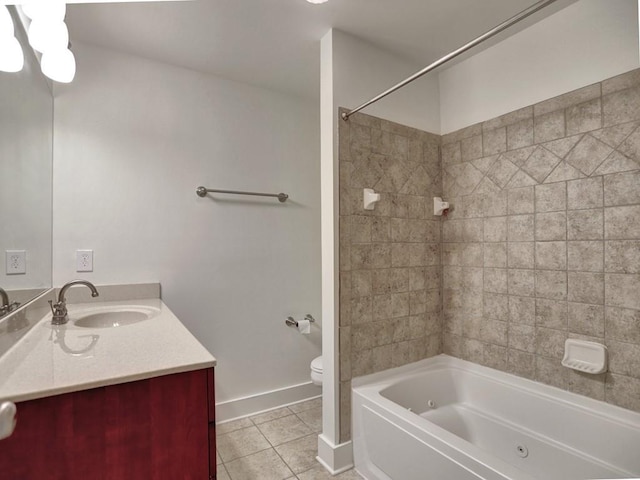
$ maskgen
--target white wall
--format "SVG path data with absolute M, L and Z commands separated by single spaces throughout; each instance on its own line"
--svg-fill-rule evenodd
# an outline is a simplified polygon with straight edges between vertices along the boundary
M 321 145 L 322 235 L 322 305 L 325 323 L 323 334 L 323 432 L 319 439 L 319 459 L 333 474 L 347 468 L 352 463 L 351 442 L 339 445 L 339 404 L 338 339 L 339 304 L 338 285 L 338 171 L 338 137 L 339 107 L 353 108 L 419 70 L 421 66 L 409 63 L 358 38 L 334 29 L 324 36 L 321 43 Z M 436 76 L 426 76 L 406 88 L 367 108 L 365 113 L 382 117 L 389 120 L 436 133 L 440 131 L 438 81 Z
M 285 326 L 284 318 L 310 313 L 320 320 L 320 261 L 319 120 L 315 103 L 203 74 L 74 42 L 79 74 L 71 85 L 55 89 L 54 208 L 54 285 L 79 277 L 101 284 L 160 281 L 165 302 L 218 360 L 216 394 L 219 402 L 308 382 L 310 361 L 322 351 L 320 329 L 305 337 Z M 194 190 L 199 185 L 215 188 L 288 193 L 290 200 L 282 205 L 275 199 L 223 196 L 199 199 Z M 75 249 L 94 249 L 94 273 L 75 274 L 74 257 Z
M 334 103 L 339 107 L 354 108 L 422 69 L 424 65 L 414 64 L 347 33 L 332 29 L 333 56 Z M 364 110 L 363 113 L 381 117 L 385 119 L 438 134 L 440 130 L 439 86 L 437 74 L 425 76 Z
M 594 83 L 638 67 L 638 17 L 636 0 L 581 0 L 492 47 L 439 73 L 441 124 L 443 134 L 480 122 Z M 431 108 L 429 104 L 425 108 L 426 115 L 431 115 Z

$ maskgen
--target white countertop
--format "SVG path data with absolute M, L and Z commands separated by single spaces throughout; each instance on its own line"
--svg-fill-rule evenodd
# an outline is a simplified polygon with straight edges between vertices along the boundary
M 17 402 L 103 386 L 128 382 L 170 374 L 214 367 L 217 361 L 195 338 L 160 299 L 145 299 L 68 305 L 70 320 L 66 325 L 51 326 L 51 314 L 47 315 L 0 358 L 0 401 L 7 400 Z M 109 307 L 137 307 L 153 312 L 153 317 L 133 324 L 106 328 L 83 328 L 75 325 L 74 320 L 85 314 Z

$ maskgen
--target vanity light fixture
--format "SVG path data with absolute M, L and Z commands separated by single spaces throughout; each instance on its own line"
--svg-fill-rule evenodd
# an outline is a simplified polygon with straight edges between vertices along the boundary
M 2 6 L 0 9 L 0 71 L 9 72 L 17 72 L 21 71 L 24 65 L 24 55 L 21 47 L 15 35 L 13 22 L 7 7 Z
M 307 0 L 308 3 L 315 4 L 322 4 L 327 2 L 329 0 Z
M 29 43 L 33 49 L 43 54 L 40 60 L 42 73 L 50 79 L 60 83 L 70 83 L 74 78 L 76 71 L 76 64 L 75 57 L 69 48 L 69 32 L 64 20 L 66 13 L 66 3 L 59 1 L 51 1 L 47 2 L 33 1 L 21 5 L 22 11 L 31 21 L 28 30 Z

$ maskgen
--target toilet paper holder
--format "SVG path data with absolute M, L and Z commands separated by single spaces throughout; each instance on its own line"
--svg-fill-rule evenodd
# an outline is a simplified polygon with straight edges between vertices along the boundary
M 298 323 L 293 317 L 289 316 L 285 321 L 286 325 L 290 327 L 298 327 Z M 303 320 L 308 320 L 309 322 L 314 323 L 315 321 L 311 314 L 306 314 L 306 315 Z

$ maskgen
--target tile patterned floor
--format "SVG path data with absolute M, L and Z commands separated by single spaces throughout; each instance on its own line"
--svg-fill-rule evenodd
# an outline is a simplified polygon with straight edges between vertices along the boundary
M 341 480 L 362 480 L 353 469 L 333 477 L 316 461 L 317 449 L 317 437 L 322 428 L 322 412 L 321 399 L 314 399 L 251 417 L 242 419 L 217 426 L 217 448 L 218 480 L 283 480 L 287 479 L 314 480 L 336 479 Z

